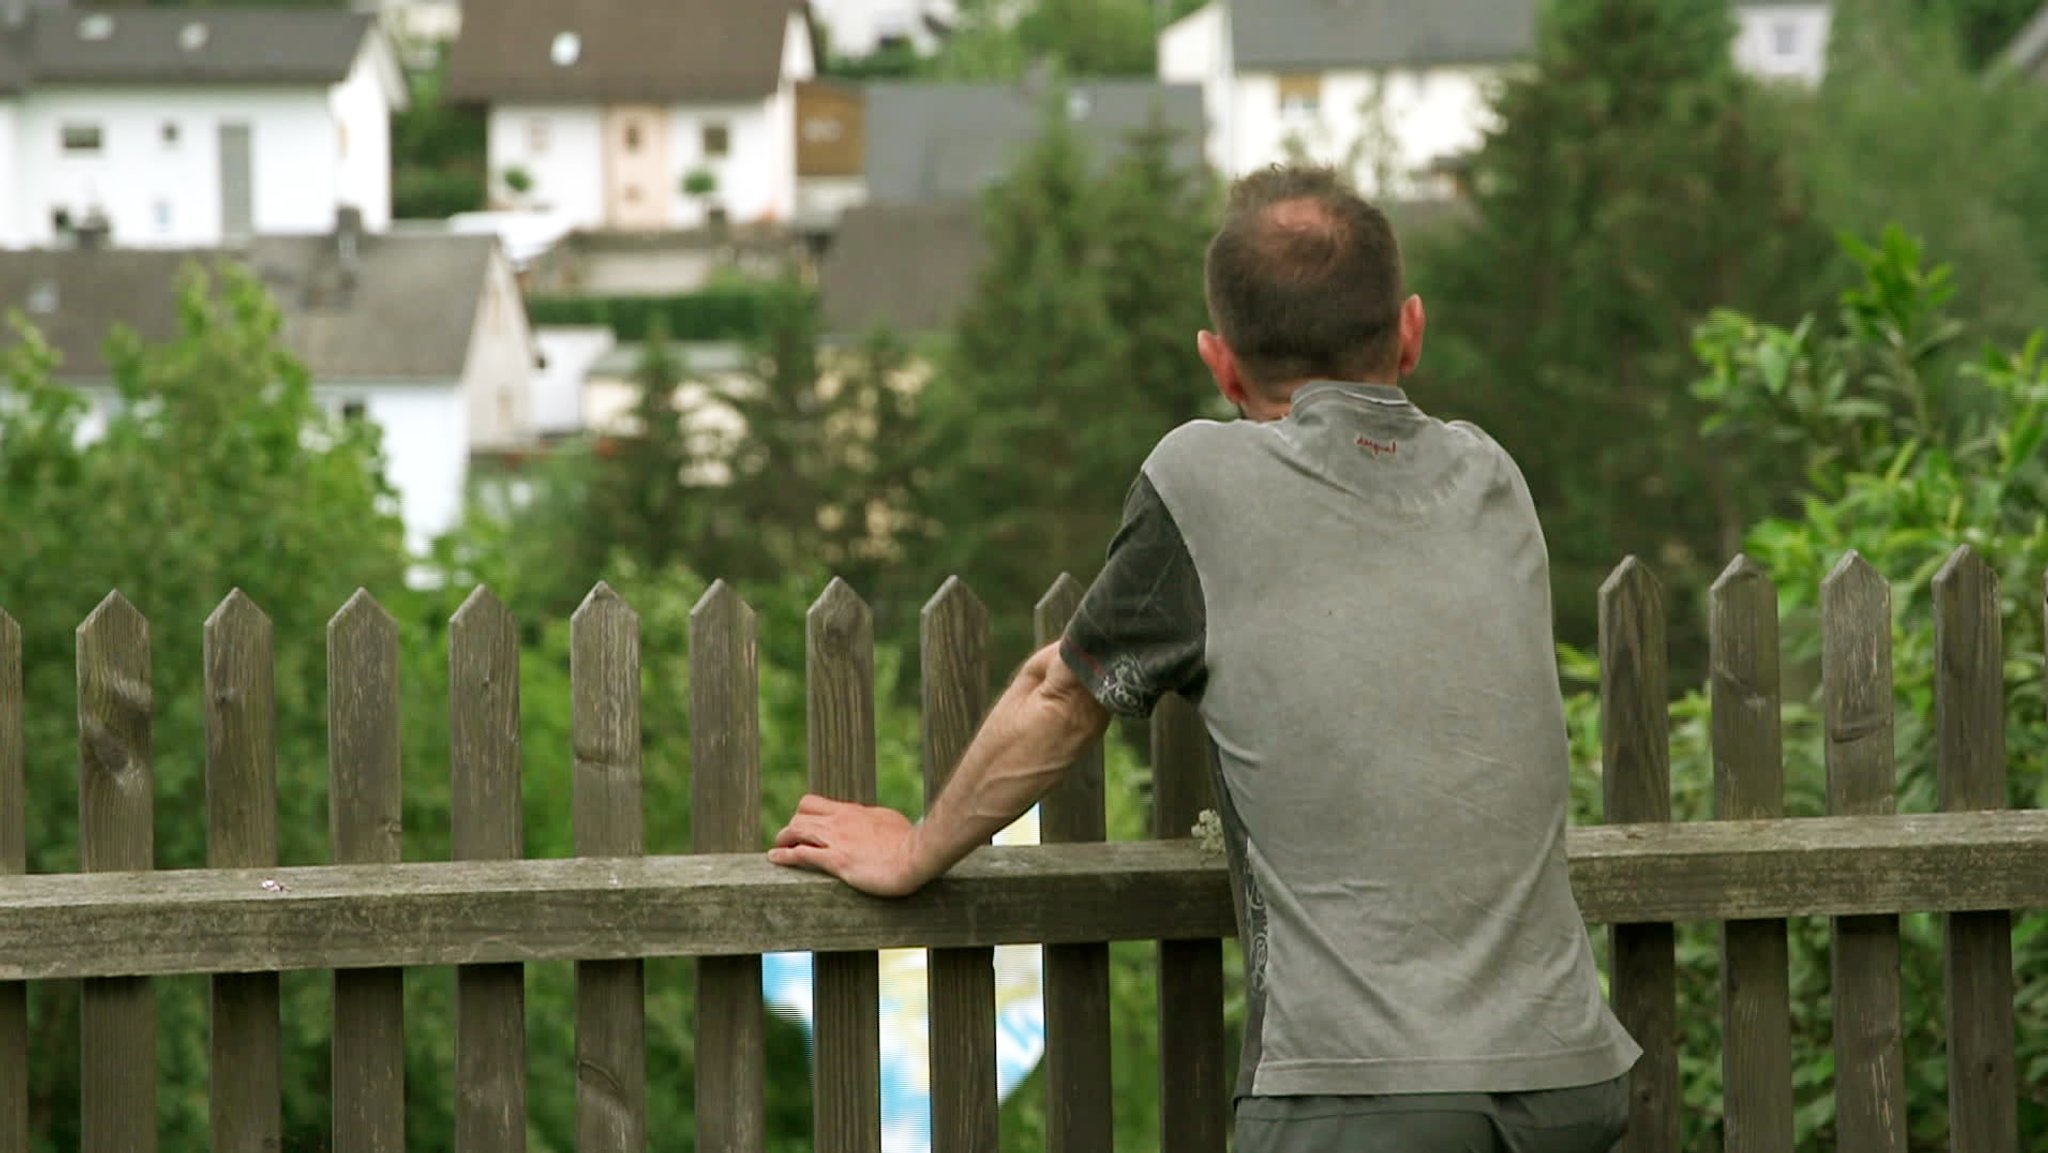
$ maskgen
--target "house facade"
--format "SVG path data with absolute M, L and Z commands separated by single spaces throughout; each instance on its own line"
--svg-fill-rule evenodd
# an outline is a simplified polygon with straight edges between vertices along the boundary
M 282 313 L 282 341 L 308 367 L 315 399 L 339 419 L 368 421 L 380 430 L 386 479 L 395 492 L 408 546 L 418 556 L 462 519 L 472 457 L 512 450 L 530 438 L 534 345 L 513 273 L 494 240 L 487 237 L 368 234 L 351 219 L 323 234 L 259 236 L 238 249 L 122 249 L 98 247 L 24 250 L 0 259 L 0 311 L 19 309 L 62 357 L 57 377 L 93 401 L 81 434 L 98 436 L 118 401 L 102 350 L 110 330 L 122 324 L 149 342 L 169 340 L 177 330 L 176 294 L 180 275 L 189 264 L 240 264 L 259 277 Z
M 1460 158 L 1475 150 L 1495 123 L 1491 95 L 1500 80 L 1535 57 L 1539 0 L 1435 0 L 1425 5 L 1338 4 L 1323 0 L 1216 0 L 1163 30 L 1158 43 L 1158 72 L 1163 81 L 1201 85 L 1208 119 L 1207 152 L 1212 166 L 1231 178 L 1279 161 L 1308 160 L 1345 169 L 1366 194 L 1394 199 L 1440 199 L 1456 192 L 1451 172 Z M 1738 66 L 1764 78 L 1816 83 L 1823 72 L 1832 6 L 1808 0 L 1772 0 L 1735 5 L 1737 32 L 1731 49 Z
M 21 9 L 0 31 L 12 63 L 0 63 L 0 248 L 64 244 L 82 227 L 98 227 L 123 247 L 190 248 L 241 242 L 259 233 L 318 231 L 352 208 L 371 231 L 387 228 L 391 213 L 390 114 L 405 103 L 405 87 L 389 42 L 367 16 L 316 10 L 56 8 Z
M 935 51 L 958 17 L 954 0 L 810 0 L 811 15 L 821 32 L 826 50 L 833 56 L 852 59 L 865 58 L 881 51 L 908 49 L 922 56 Z
M 508 207 L 550 212 L 577 228 L 641 231 L 699 227 L 716 223 L 787 222 L 796 210 L 796 87 L 815 73 L 807 11 L 793 0 L 590 0 L 571 9 L 545 0 L 499 0 L 468 12 L 451 58 L 448 91 L 452 99 L 488 106 L 488 164 L 494 199 Z

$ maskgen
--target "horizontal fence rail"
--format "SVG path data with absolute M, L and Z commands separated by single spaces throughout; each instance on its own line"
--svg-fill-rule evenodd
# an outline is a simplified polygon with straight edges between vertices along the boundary
M 760 680 L 754 610 L 719 582 L 689 616 L 692 855 L 647 855 L 642 823 L 641 620 L 601 583 L 571 619 L 571 747 L 521 745 L 518 630 L 507 607 L 479 588 L 450 621 L 449 786 L 453 861 L 402 863 L 399 628 L 367 592 L 352 598 L 327 629 L 331 866 L 280 868 L 271 622 L 238 591 L 205 624 L 207 869 L 155 869 L 150 624 L 116 593 L 77 630 L 80 873 L 27 875 L 27 765 L 54 753 L 24 748 L 23 630 L 0 611 L 0 1153 L 26 1153 L 31 1139 L 27 981 L 80 980 L 82 1147 L 140 1153 L 156 1148 L 155 977 L 209 975 L 214 1149 L 274 1150 L 280 1131 L 280 972 L 331 971 L 333 1149 L 401 1149 L 406 1142 L 405 968 L 455 966 L 455 1148 L 519 1151 L 527 1141 L 526 963 L 575 961 L 577 1148 L 639 1151 L 649 1143 L 645 959 L 698 957 L 694 1034 L 698 1147 L 757 1153 L 767 1147 L 761 953 L 814 952 L 814 1146 L 823 1153 L 878 1153 L 878 951 L 928 948 L 934 1150 L 992 1150 L 999 1141 L 991 948 L 1044 944 L 1046 1143 L 1056 1153 L 1113 1147 L 1109 941 L 1156 941 L 1160 1148 L 1169 1153 L 1223 1153 L 1230 1123 L 1222 942 L 1236 931 L 1222 851 L 1194 834 L 1213 797 L 1208 736 L 1194 706 L 1170 697 L 1151 723 L 1151 840 L 1107 842 L 1103 747 L 1092 746 L 1041 810 L 1043 846 L 986 848 L 913 898 L 875 901 L 830 879 L 768 866 L 761 845 Z M 1788 918 L 1829 917 L 1837 1137 L 1844 1150 L 1904 1153 L 1907 1133 L 1899 917 L 1941 914 L 1951 1140 L 1956 1153 L 2019 1153 L 2012 911 L 2048 907 L 2048 812 L 2007 810 L 2003 622 L 1997 572 L 1964 548 L 1934 578 L 1934 749 L 1942 812 L 1896 813 L 1891 586 L 1853 553 L 1827 579 L 1819 598 L 1827 817 L 1786 819 L 1777 589 L 1758 565 L 1738 557 L 1709 595 L 1714 821 L 1673 821 L 1664 595 L 1650 570 L 1630 559 L 1601 590 L 1602 786 L 1609 824 L 1568 831 L 1570 878 L 1587 921 L 1610 926 L 1614 1011 L 1646 1050 L 1633 1078 L 1627 1153 L 1676 1153 L 1682 1140 L 1675 924 L 1721 926 L 1722 1146 L 1731 1153 L 1790 1153 L 1794 1132 Z M 876 796 L 878 743 L 873 615 L 854 590 L 835 579 L 806 618 L 806 769 L 811 790 L 864 802 Z M 926 799 L 941 789 L 992 700 L 989 610 L 956 579 L 925 604 L 919 625 Z M 521 783 L 535 762 L 569 761 L 574 857 L 525 859 Z M 1063 576 L 1034 608 L 1037 640 L 1056 640 L 1084 591 Z

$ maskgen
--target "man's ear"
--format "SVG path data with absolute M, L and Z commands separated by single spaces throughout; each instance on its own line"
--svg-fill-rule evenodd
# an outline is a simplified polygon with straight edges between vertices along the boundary
M 1400 360 L 1398 370 L 1400 376 L 1405 377 L 1413 372 L 1421 359 L 1427 322 L 1424 304 L 1419 295 L 1411 295 L 1403 304 L 1400 317 Z
M 1227 343 L 1218 333 L 1203 331 L 1198 334 L 1198 352 L 1210 371 L 1220 392 L 1229 403 L 1241 410 L 1248 404 L 1247 388 L 1235 355 Z

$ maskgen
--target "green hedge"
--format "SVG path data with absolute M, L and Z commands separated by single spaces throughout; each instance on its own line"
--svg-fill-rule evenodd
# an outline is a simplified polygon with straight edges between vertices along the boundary
M 534 325 L 602 325 L 610 327 L 621 342 L 635 342 L 644 339 L 654 316 L 664 318 L 669 339 L 681 341 L 745 340 L 756 336 L 761 332 L 764 291 L 758 287 L 718 287 L 687 294 L 660 296 L 575 297 L 531 296 L 527 303 L 530 320 Z

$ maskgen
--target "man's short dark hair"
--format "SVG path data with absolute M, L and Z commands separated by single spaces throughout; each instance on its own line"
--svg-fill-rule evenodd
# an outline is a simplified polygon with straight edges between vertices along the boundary
M 1269 385 L 1314 378 L 1357 380 L 1386 375 L 1398 367 L 1401 307 L 1405 294 L 1399 245 L 1389 220 L 1327 167 L 1273 166 L 1243 177 L 1233 186 L 1223 225 L 1207 250 L 1206 289 L 1211 318 L 1251 383 Z

